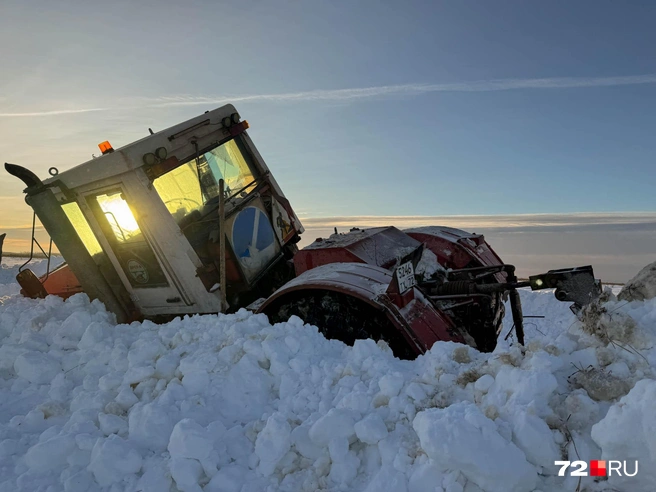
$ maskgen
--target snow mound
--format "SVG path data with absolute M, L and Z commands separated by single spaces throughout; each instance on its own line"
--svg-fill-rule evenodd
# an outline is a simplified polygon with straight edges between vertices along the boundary
M 553 460 L 640 459 L 640 472 L 626 489 L 617 481 L 615 490 L 651 490 L 654 477 L 648 469 L 656 469 L 656 448 L 652 407 L 656 397 L 655 376 L 656 300 L 623 302 L 610 297 L 600 307 L 633 320 L 632 346 L 602 339 L 575 319 L 566 305 L 556 302 L 551 292 L 520 291 L 525 313 L 547 317 L 526 322 L 527 347 L 521 349 L 503 333 L 495 353 L 485 354 L 455 343 L 439 343 L 413 362 L 395 359 L 389 349 L 370 340 L 359 340 L 351 347 L 323 337 L 316 328 L 294 318 L 271 326 L 266 317 L 243 310 L 233 314 L 183 317 L 161 325 L 148 322 L 118 325 L 102 304 L 80 293 L 65 301 L 53 296 L 38 301 L 15 295 L 0 300 L 0 491 L 179 491 L 186 492 L 325 491 L 410 492 L 550 491 L 575 490 L 577 477 L 558 477 Z M 582 369 L 609 374 L 623 383 L 622 390 L 600 398 L 595 385 L 577 378 Z M 584 476 L 581 490 L 601 492 L 607 484 Z
M 444 409 L 431 409 L 420 412 L 413 421 L 413 427 L 419 437 L 422 448 L 438 467 L 444 470 L 457 470 L 481 488 L 493 492 L 520 492 L 534 489 L 537 479 L 536 469 L 528 463 L 524 454 L 516 445 L 501 436 L 494 422 L 486 417 L 473 403 L 461 402 Z M 475 442 L 479 444 L 473 450 L 470 444 Z
M 618 402 L 613 405 L 603 419 L 592 427 L 592 437 L 602 450 L 602 459 L 627 461 L 627 472 L 632 473 L 634 469 L 634 461 L 638 460 L 638 474 L 634 477 L 609 476 L 608 485 L 621 490 L 630 490 L 636 492 L 653 492 L 656 481 L 656 468 L 652 465 L 656 464 L 656 414 L 653 409 L 656 401 L 656 380 L 643 380 L 638 382 L 632 390 Z
M 617 297 L 624 301 L 639 301 L 651 299 L 656 297 L 656 261 L 643 268 L 637 275 L 627 282 Z

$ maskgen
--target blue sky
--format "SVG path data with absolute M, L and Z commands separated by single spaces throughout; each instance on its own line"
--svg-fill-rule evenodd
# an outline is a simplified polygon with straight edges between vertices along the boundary
M 0 57 L 3 67 L 0 83 L 0 159 L 31 167 L 44 176 L 51 165 L 66 169 L 87 160 L 105 138 L 118 147 L 145 135 L 148 127 L 163 128 L 232 99 L 251 126 L 251 136 L 301 217 L 381 215 L 467 215 L 655 211 L 653 168 L 656 158 L 656 3 L 596 1 L 304 2 L 278 1 L 219 1 L 61 2 L 4 0 L 0 6 Z M 4 173 L 0 177 L 0 204 L 10 211 L 0 222 L 5 229 L 29 223 L 30 214 L 19 199 L 21 183 Z

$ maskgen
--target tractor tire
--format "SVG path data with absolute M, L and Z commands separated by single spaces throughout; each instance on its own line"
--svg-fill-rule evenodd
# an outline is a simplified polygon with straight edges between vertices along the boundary
M 316 326 L 326 338 L 339 340 L 351 346 L 357 339 L 372 339 L 377 342 L 381 340 L 386 342 L 395 356 L 401 359 L 415 359 L 418 354 L 410 345 L 404 337 L 386 316 L 385 312 L 349 295 L 338 292 L 323 290 L 307 290 L 293 292 L 279 299 L 267 307 L 264 312 L 268 315 L 271 323 L 288 321 L 290 317 L 294 315 L 300 318 L 306 323 Z

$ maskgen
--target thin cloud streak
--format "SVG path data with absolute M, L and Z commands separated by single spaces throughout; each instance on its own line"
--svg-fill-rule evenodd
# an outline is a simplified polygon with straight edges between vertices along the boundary
M 52 116 L 57 116 L 61 115 L 74 114 L 96 112 L 109 111 L 114 108 L 87 108 L 85 109 L 69 109 L 46 111 L 34 112 L 12 113 L 0 113 L 0 117 L 29 117 Z
M 617 213 L 580 213 L 558 214 L 535 214 L 447 216 L 368 216 L 305 218 L 300 219 L 306 229 L 337 227 L 372 227 L 390 225 L 407 228 L 434 225 L 439 225 L 467 229 L 491 229 L 518 230 L 560 228 L 568 227 L 573 228 L 626 226 L 633 225 L 647 227 L 656 223 L 656 212 L 621 212 Z
M 318 90 L 290 93 L 223 96 L 192 96 L 186 95 L 151 98 L 141 98 L 111 107 L 82 109 L 69 109 L 13 113 L 0 113 L 0 117 L 52 116 L 103 111 L 112 111 L 214 104 L 220 105 L 231 102 L 301 102 L 324 101 L 353 101 L 367 98 L 401 96 L 417 96 L 430 93 L 443 92 L 488 92 L 527 89 L 537 90 L 575 88 L 607 87 L 656 83 L 656 74 L 626 76 L 581 78 L 571 77 L 527 79 L 499 79 L 439 84 L 408 84 L 381 86 L 364 88 L 353 88 L 330 90 Z

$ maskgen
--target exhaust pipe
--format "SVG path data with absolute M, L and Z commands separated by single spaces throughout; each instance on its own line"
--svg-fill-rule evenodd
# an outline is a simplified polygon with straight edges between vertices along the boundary
M 54 242 L 80 283 L 85 293 L 92 299 L 98 299 L 105 304 L 106 308 L 116 314 L 118 323 L 127 322 L 128 314 L 87 250 L 75 229 L 64 212 L 54 193 L 31 171 L 23 167 L 13 164 L 5 163 L 5 168 L 8 173 L 20 179 L 27 185 L 25 201 L 31 207 Z

